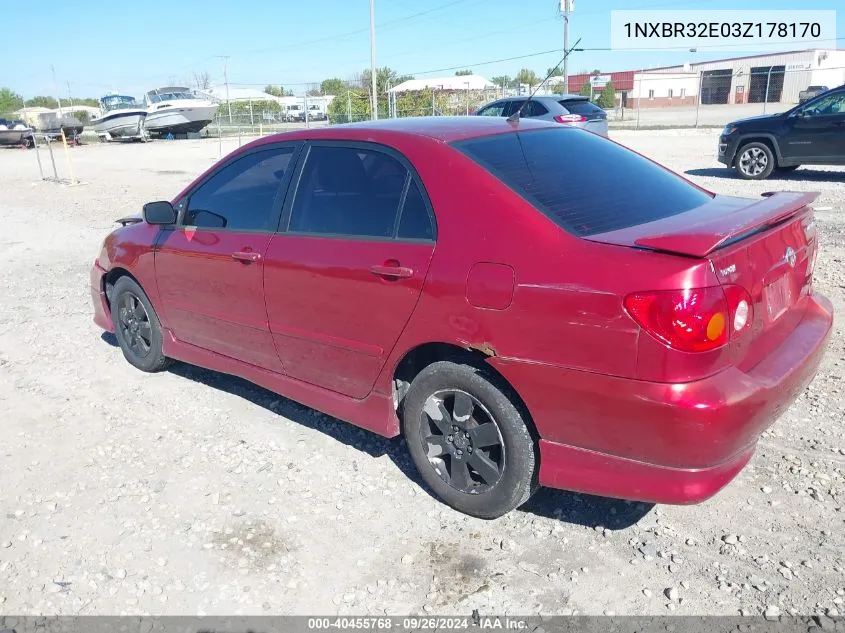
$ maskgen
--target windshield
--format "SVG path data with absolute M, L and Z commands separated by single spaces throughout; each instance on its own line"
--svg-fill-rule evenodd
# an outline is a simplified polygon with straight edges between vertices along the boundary
M 110 95 L 101 99 L 102 108 L 107 111 L 117 109 L 139 107 L 139 105 L 133 97 L 124 95 Z
M 164 101 L 191 99 L 195 98 L 192 94 L 185 92 L 171 92 L 167 93 L 155 94 L 149 96 L 151 102 L 156 103 Z
M 572 128 L 555 128 L 501 134 L 455 142 L 453 146 L 473 159 L 568 232 L 580 237 L 626 228 L 679 214 L 711 201 L 710 195 L 679 176 L 626 148 L 592 133 Z

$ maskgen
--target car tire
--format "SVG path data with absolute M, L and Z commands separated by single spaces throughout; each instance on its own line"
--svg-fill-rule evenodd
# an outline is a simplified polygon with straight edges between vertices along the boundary
M 131 277 L 123 276 L 118 279 L 110 294 L 110 303 L 116 338 L 126 360 L 135 367 L 145 372 L 157 372 L 166 368 L 171 361 L 163 354 L 161 325 L 156 313 L 143 289 Z
M 537 446 L 521 411 L 506 394 L 509 390 L 482 368 L 441 360 L 426 367 L 413 380 L 403 401 L 403 432 L 411 456 L 423 480 L 442 501 L 460 512 L 483 519 L 495 519 L 509 512 L 528 500 L 536 488 Z
M 794 171 L 800 167 L 800 165 L 790 165 L 788 166 L 780 166 L 776 168 L 776 171 L 783 173 L 786 173 Z
M 770 147 L 764 143 L 760 142 L 752 142 L 744 145 L 738 150 L 735 161 L 735 168 L 740 177 L 744 179 L 757 180 L 761 180 L 770 176 L 775 167 L 775 158 Z

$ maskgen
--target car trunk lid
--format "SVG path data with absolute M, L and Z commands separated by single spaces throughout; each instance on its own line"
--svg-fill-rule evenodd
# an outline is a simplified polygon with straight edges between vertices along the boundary
M 697 259 L 706 258 L 712 265 L 714 274 L 722 286 L 739 285 L 750 294 L 754 311 L 750 336 L 741 336 L 732 344 L 735 360 L 743 369 L 752 366 L 769 353 L 786 332 L 791 331 L 800 320 L 800 307 L 811 288 L 813 270 L 818 247 L 811 203 L 818 197 L 817 193 L 784 192 L 764 195 L 762 201 L 716 196 L 711 202 L 691 211 L 652 222 L 585 238 L 592 241 L 655 251 Z

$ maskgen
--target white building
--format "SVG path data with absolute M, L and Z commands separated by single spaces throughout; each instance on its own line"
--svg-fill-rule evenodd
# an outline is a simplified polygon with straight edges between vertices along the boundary
M 700 91 L 702 104 L 720 104 L 778 102 L 790 104 L 798 103 L 800 92 L 810 86 L 822 85 L 831 88 L 845 84 L 845 50 L 825 49 L 807 49 L 809 50 L 762 54 L 658 68 L 634 73 L 632 89 L 627 96 L 627 107 L 636 107 L 638 99 L 641 107 L 687 105 L 695 103 Z

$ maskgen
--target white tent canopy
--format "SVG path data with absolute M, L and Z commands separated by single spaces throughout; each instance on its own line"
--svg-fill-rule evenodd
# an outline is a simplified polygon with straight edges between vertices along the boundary
M 433 89 L 440 90 L 480 90 L 497 87 L 485 78 L 479 75 L 460 75 L 454 76 L 429 78 L 408 80 L 390 89 L 389 92 L 394 93 L 399 93 Z

